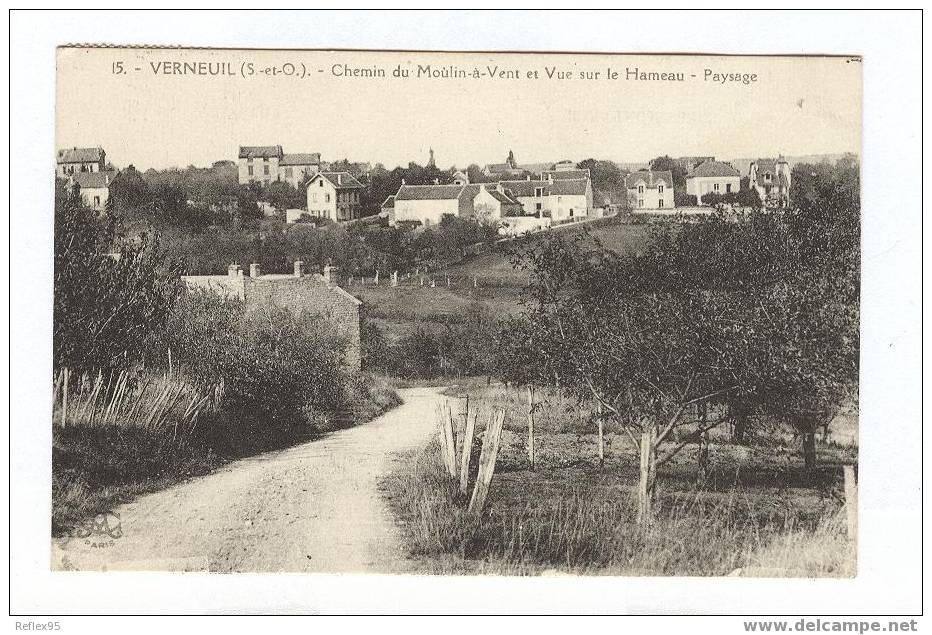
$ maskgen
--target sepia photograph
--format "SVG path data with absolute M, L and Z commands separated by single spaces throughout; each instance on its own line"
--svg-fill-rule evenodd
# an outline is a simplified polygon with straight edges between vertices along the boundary
M 52 568 L 67 570 L 265 571 L 541 575 L 852 577 L 857 572 L 857 524 L 861 60 L 857 57 L 753 57 L 265 51 L 61 47 L 57 52 L 52 533 Z M 294 118 L 294 103 L 306 104 L 311 117 Z
M 756 615 L 742 630 L 839 630 L 789 618 L 859 612 L 896 616 L 913 602 L 921 556 L 920 195 L 899 197 L 890 187 L 921 182 L 917 100 L 873 44 L 856 45 L 855 26 L 876 19 L 887 39 L 908 13 L 816 12 L 811 21 L 797 12 L 576 12 L 476 11 L 114 12 L 130 30 L 118 41 L 92 22 L 110 12 L 70 13 L 84 26 L 66 32 L 56 13 L 30 13 L 30 24 L 49 17 L 40 49 L 48 84 L 15 90 L 47 108 L 11 115 L 11 133 L 31 154 L 18 155 L 11 140 L 10 174 L 28 163 L 37 185 L 10 193 L 11 225 L 12 332 L 10 457 L 11 571 L 30 571 L 15 594 L 36 615 L 394 613 Z M 467 34 L 497 19 L 553 36 L 553 42 Z M 675 46 L 632 33 L 630 46 L 611 35 L 660 17 L 669 20 Z M 424 34 L 406 44 L 385 34 L 421 20 Z M 868 623 L 868 630 L 917 630 L 907 621 Z M 176 34 L 148 39 L 144 16 Z M 785 42 L 755 45 L 757 33 L 787 33 Z M 306 36 L 301 28 L 327 23 L 330 35 Z M 715 39 L 744 23 L 751 30 L 733 40 Z M 812 32 L 838 20 L 820 48 Z M 903 100 L 886 111 L 875 93 Z

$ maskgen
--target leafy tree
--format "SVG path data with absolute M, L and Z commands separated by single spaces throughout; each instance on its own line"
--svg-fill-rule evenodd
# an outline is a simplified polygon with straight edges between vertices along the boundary
M 650 169 L 656 171 L 670 171 L 673 179 L 673 183 L 675 190 L 681 190 L 685 192 L 686 182 L 686 171 L 676 160 L 667 155 L 663 155 L 655 158 L 649 162 Z
M 56 368 L 67 367 L 79 371 L 95 369 L 106 370 L 131 367 L 144 359 L 152 335 L 162 330 L 177 293 L 179 282 L 176 272 L 164 265 L 163 253 L 157 236 L 144 236 L 137 242 L 121 241 L 115 231 L 116 225 L 107 218 L 99 218 L 82 204 L 79 198 L 59 187 L 56 192 L 55 211 L 55 228 L 53 320 L 53 361 Z

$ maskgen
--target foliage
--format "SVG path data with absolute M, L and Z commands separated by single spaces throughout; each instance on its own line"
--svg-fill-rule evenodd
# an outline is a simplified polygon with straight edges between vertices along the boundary
M 177 292 L 179 280 L 176 272 L 163 264 L 163 251 L 157 236 L 148 236 L 133 242 L 121 239 L 111 218 L 98 216 L 82 204 L 79 198 L 59 187 L 56 192 L 55 219 L 53 326 L 53 363 L 56 368 L 68 367 L 79 372 L 90 369 L 105 370 L 130 367 L 144 357 L 151 334 L 163 328 Z
M 654 430 L 658 450 L 678 427 L 690 427 L 699 435 L 723 420 L 708 420 L 696 406 L 716 401 L 769 412 L 796 426 L 810 445 L 816 425 L 825 425 L 857 384 L 859 264 L 859 205 L 855 167 L 800 186 L 817 194 L 799 197 L 799 206 L 790 213 L 753 212 L 730 220 L 719 214 L 688 224 L 657 223 L 645 253 L 625 256 L 552 237 L 524 253 L 521 262 L 532 273 L 525 316 L 506 331 L 499 348 L 506 354 L 499 368 L 503 380 L 562 386 L 580 399 L 596 399 L 631 433 Z M 656 459 L 659 466 L 683 447 L 680 443 Z M 805 448 L 807 465 L 815 460 L 811 445 Z
M 686 170 L 679 162 L 667 155 L 663 155 L 655 158 L 649 162 L 650 169 L 654 171 L 670 171 L 672 175 L 674 189 L 684 191 L 686 186 Z
M 297 316 L 285 309 L 270 307 L 247 312 L 239 301 L 224 299 L 210 292 L 190 292 L 181 297 L 166 332 L 164 346 L 171 351 L 182 372 L 205 391 L 220 391 L 219 407 L 231 430 L 241 431 L 258 445 L 279 438 L 285 438 L 296 429 L 310 429 L 347 405 L 343 385 L 346 378 L 343 361 L 344 344 L 319 317 L 307 314 Z

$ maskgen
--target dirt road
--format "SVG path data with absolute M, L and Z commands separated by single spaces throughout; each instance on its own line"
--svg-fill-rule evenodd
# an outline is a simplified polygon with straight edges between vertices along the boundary
M 377 490 L 378 478 L 391 468 L 391 453 L 425 442 L 434 427 L 434 406 L 440 398 L 438 389 L 419 388 L 399 391 L 405 403 L 370 423 L 334 433 L 322 439 L 284 450 L 234 462 L 217 472 L 141 498 L 113 510 L 120 517 L 115 539 L 101 532 L 84 539 L 52 540 L 52 569 L 88 570 L 188 570 L 192 571 L 399 572 L 406 568 L 398 530 Z

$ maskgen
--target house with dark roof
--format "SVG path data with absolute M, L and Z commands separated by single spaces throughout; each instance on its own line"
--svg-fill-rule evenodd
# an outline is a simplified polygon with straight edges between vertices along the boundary
M 471 217 L 472 213 L 469 185 L 465 184 L 431 185 L 408 185 L 403 183 L 394 197 L 394 223 L 405 222 L 416 222 L 426 227 L 440 223 L 445 215 L 457 217 Z
M 700 164 L 686 175 L 686 194 L 696 197 L 697 203 L 701 205 L 703 196 L 714 194 L 720 195 L 735 194 L 740 190 L 740 173 L 731 164 L 719 161 L 709 160 Z
M 296 187 L 300 187 L 305 180 L 321 170 L 321 153 L 285 153 L 281 145 L 269 145 L 267 146 L 240 146 L 238 156 L 238 179 L 241 184 L 256 182 L 266 185 L 276 181 L 285 181 Z
M 307 212 L 313 218 L 321 218 L 339 222 L 344 222 L 356 220 L 360 217 L 361 193 L 364 187 L 353 175 L 346 171 L 334 172 L 319 172 L 307 183 Z
M 636 210 L 669 209 L 675 207 L 674 198 L 674 186 L 671 171 L 664 171 L 644 170 L 627 174 L 625 178 L 626 188 Z
M 545 170 L 541 172 L 541 180 L 547 180 L 551 178 L 554 180 L 569 180 L 590 179 L 591 177 L 589 169 L 578 169 L 574 167 L 562 169 L 558 168 L 551 170 Z
M 73 147 L 58 150 L 56 157 L 56 175 L 65 178 L 73 174 L 87 172 L 102 172 L 106 170 L 106 152 L 101 148 L 83 148 Z
M 96 211 L 104 211 L 109 197 L 109 187 L 118 173 L 114 171 L 75 172 L 68 177 L 68 187 L 77 188 L 80 196 L 86 206 Z
M 749 169 L 750 186 L 756 190 L 763 201 L 783 207 L 789 203 L 789 193 L 791 182 L 791 171 L 786 159 L 781 155 L 776 159 L 768 158 L 758 159 L 750 164 Z
M 555 222 L 585 217 L 590 214 L 593 204 L 593 194 L 590 178 L 558 180 L 549 174 L 547 179 L 534 180 L 530 179 L 500 182 L 502 189 L 509 191 L 516 200 L 522 204 L 526 215 L 551 218 Z
M 296 188 L 301 188 L 305 182 L 316 174 L 321 171 L 321 157 L 320 153 L 284 153 L 279 160 L 279 173 L 280 180 L 285 181 L 289 183 Z

